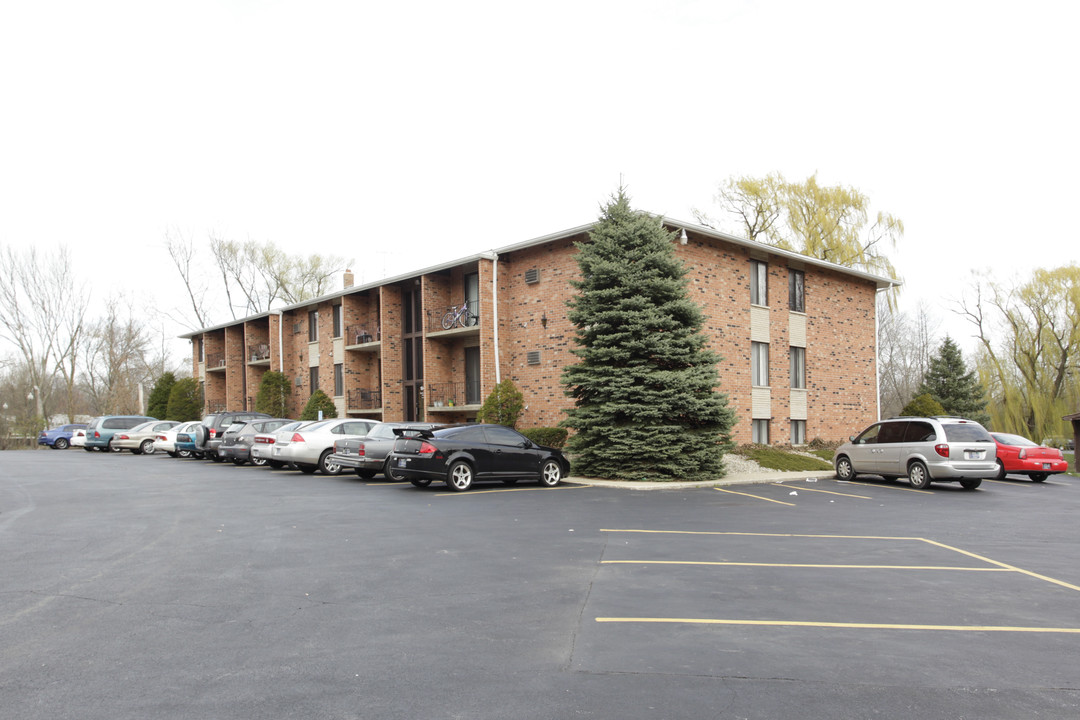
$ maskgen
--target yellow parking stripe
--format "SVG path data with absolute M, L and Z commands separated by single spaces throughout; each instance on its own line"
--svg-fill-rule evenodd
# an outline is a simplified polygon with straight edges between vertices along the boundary
M 788 506 L 795 506 L 794 503 L 785 502 L 761 496 L 729 490 L 717 487 L 712 488 L 715 490 L 732 494 L 740 495 Z
M 1075 585 L 1014 566 L 987 558 L 961 549 L 949 546 L 933 540 L 923 539 L 923 542 L 949 550 L 1013 571 L 1038 579 L 1070 589 L 1080 591 L 1080 586 Z
M 976 632 L 1047 633 L 1080 634 L 1080 628 L 1000 626 L 927 625 L 872 623 L 748 620 L 692 618 L 641 618 L 619 617 L 597 617 L 595 622 L 612 623 L 675 623 L 721 625 L 827 628 L 901 630 Z
M 836 481 L 849 484 L 870 487 L 892 489 L 918 493 L 934 494 L 926 490 L 919 490 L 914 488 L 895 485 L 866 483 L 848 480 L 850 481 Z
M 600 564 L 637 564 L 660 565 L 692 565 L 715 566 L 758 567 L 838 569 L 878 569 L 901 570 L 933 570 L 987 572 L 1016 572 L 1015 568 L 1001 567 L 927 566 L 873 565 L 831 564 L 773 563 L 747 562 L 701 561 L 671 561 L 649 560 L 603 560 Z
M 890 536 L 868 536 L 846 535 L 814 534 L 774 533 L 741 532 L 733 531 L 685 531 L 663 530 L 633 529 L 601 529 L 600 532 L 626 533 L 661 534 L 709 535 L 730 536 L 771 537 L 833 539 L 880 540 L 903 540 L 922 541 L 924 538 L 914 537 Z
M 862 499 L 873 499 L 869 496 L 864 496 L 847 493 L 842 493 L 814 488 L 799 486 L 789 486 L 781 482 L 773 483 L 773 484 L 783 487 L 791 487 L 800 491 L 806 491 L 823 493 L 837 495 L 845 497 L 850 497 Z

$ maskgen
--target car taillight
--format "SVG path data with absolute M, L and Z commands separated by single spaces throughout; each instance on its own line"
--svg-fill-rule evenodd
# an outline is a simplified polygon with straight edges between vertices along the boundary
M 94 437 L 96 438 L 100 438 L 100 432 L 95 430 L 94 433 Z
M 275 439 L 271 437 L 256 436 L 255 442 L 265 444 L 273 444 L 275 441 Z
M 949 445 L 945 444 L 937 444 L 934 449 L 941 457 L 945 458 L 949 458 L 950 454 Z
M 422 455 L 433 454 L 437 452 L 437 448 L 424 440 L 419 448 L 418 453 Z
M 210 429 L 209 430 L 209 436 L 211 439 L 216 438 L 218 432 L 216 429 L 212 428 Z
M 121 434 L 117 436 L 119 438 L 117 439 L 125 440 L 130 439 L 128 438 L 130 437 L 125 434 Z
M 357 451 L 357 455 L 361 456 L 365 456 L 365 448 L 363 443 L 359 443 L 358 446 Z
M 156 436 L 156 440 L 167 441 L 167 437 L 164 435 L 160 435 Z
M 1021 449 L 1018 455 L 1018 459 L 1025 459 L 1026 457 L 1026 449 Z
M 294 433 L 294 434 L 291 439 L 291 442 L 305 442 L 303 436 L 298 433 Z

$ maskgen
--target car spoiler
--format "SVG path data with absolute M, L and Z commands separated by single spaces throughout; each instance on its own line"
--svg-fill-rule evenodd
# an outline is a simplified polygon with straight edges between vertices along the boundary
M 433 430 L 438 428 L 395 427 L 392 430 L 395 436 L 402 437 L 433 438 Z

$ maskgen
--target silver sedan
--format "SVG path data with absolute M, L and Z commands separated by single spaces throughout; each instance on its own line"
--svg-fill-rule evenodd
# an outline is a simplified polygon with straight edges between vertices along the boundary
M 352 418 L 326 420 L 314 423 L 299 430 L 278 433 L 272 448 L 272 461 L 285 463 L 305 473 L 313 473 L 318 470 L 327 475 L 338 475 L 342 469 L 338 464 L 327 461 L 333 450 L 334 442 L 348 436 L 360 437 L 368 434 L 371 428 L 377 424 L 375 420 L 364 420 Z

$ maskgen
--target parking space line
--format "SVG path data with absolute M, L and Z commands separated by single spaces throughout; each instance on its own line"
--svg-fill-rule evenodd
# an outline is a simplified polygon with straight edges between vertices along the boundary
M 1006 563 L 1001 562 L 967 551 L 957 548 L 935 541 L 927 539 L 922 539 L 923 542 L 946 549 L 1013 571 L 1056 585 L 1080 592 L 1080 586 L 1075 585 L 1011 565 Z
M 676 565 L 726 566 L 745 567 L 806 568 L 831 569 L 878 569 L 901 570 L 934 570 L 980 572 L 1016 572 L 1014 568 L 1003 567 L 927 566 L 875 565 L 833 564 L 773 563 L 751 562 L 703 561 L 629 560 L 602 560 L 600 564 Z
M 722 492 L 744 496 L 793 507 L 796 505 L 794 503 L 786 502 L 773 499 L 757 495 L 729 490 L 723 488 L 715 487 L 712 489 Z
M 1004 626 L 925 625 L 905 624 L 827 622 L 805 621 L 749 620 L 702 618 L 597 617 L 594 621 L 604 623 L 672 623 L 751 626 L 794 627 L 853 629 L 977 632 L 1043 633 L 1080 634 L 1080 628 Z
M 632 529 L 601 529 L 600 532 L 624 533 L 705 535 L 734 536 L 766 537 L 805 538 L 828 539 L 888 540 L 892 541 L 901 540 L 920 541 L 924 538 L 914 537 L 890 536 L 865 536 L 821 534 L 770 533 L 731 531 L 690 531 L 668 530 Z
M 838 480 L 835 482 L 870 487 L 891 489 L 926 494 L 933 494 L 932 492 L 924 490 L 919 490 L 914 488 L 887 484 L 876 484 L 866 483 L 848 480 L 848 481 Z
M 546 491 L 563 490 L 582 489 L 590 486 L 561 485 L 556 487 L 537 487 L 515 488 L 500 488 L 489 490 L 472 490 L 464 492 L 442 492 L 437 494 L 436 497 L 467 497 L 482 494 L 517 492 L 525 492 Z
M 874 499 L 869 496 L 864 496 L 846 493 L 840 493 L 833 491 L 822 490 L 817 488 L 804 487 L 800 485 L 796 488 L 800 491 L 806 491 L 824 493 L 848 497 L 863 499 Z M 779 486 L 795 488 L 796 486 L 786 484 L 782 482 L 772 483 Z

